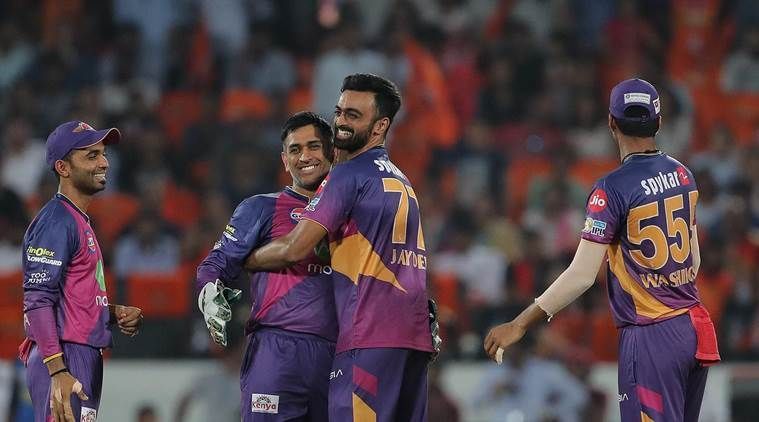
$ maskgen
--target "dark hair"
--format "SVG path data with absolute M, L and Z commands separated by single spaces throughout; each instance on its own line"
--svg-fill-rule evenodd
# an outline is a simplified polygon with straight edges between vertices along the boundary
M 309 125 L 313 125 L 316 129 L 320 137 L 326 142 L 331 144 L 333 136 L 333 131 L 331 125 L 323 118 L 314 112 L 308 111 L 301 111 L 290 116 L 283 126 L 281 132 L 281 141 L 284 142 L 288 135 L 296 129 Z
M 401 105 L 401 95 L 396 85 L 392 82 L 379 76 L 372 74 L 357 73 L 347 76 L 344 80 L 341 88 L 341 92 L 348 90 L 366 92 L 372 92 L 375 94 L 374 98 L 377 110 L 377 119 L 388 117 L 391 122 L 399 109 Z
M 624 118 L 613 118 L 617 126 L 624 135 L 644 138 L 653 137 L 659 131 L 660 121 L 659 117 L 652 119 L 647 109 L 643 106 L 633 105 L 625 109 Z

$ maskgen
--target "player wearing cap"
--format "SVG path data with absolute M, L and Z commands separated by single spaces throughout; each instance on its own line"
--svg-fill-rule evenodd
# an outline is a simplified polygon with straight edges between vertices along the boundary
M 700 303 L 695 283 L 700 261 L 695 214 L 698 191 L 692 173 L 680 162 L 657 149 L 654 138 L 659 127 L 661 106 L 658 93 L 652 85 L 642 79 L 629 79 L 615 86 L 611 92 L 608 122 L 612 137 L 619 146 L 621 166 L 596 182 L 588 199 L 586 209 L 587 214 L 578 249 L 572 263 L 540 297 L 512 321 L 493 328 L 486 337 L 484 347 L 490 357 L 499 362 L 505 348 L 521 339 L 528 328 L 543 318 L 550 318 L 588 289 L 593 283 L 604 256 L 608 255 L 608 294 L 613 316 L 619 331 L 619 391 L 620 409 L 623 422 L 697 421 L 704 392 L 708 366 L 720 361 L 714 328 L 708 313 Z
M 86 212 L 94 194 L 105 189 L 108 163 L 105 153 L 106 145 L 118 143 L 121 135 L 117 129 L 96 130 L 84 122 L 72 121 L 58 126 L 47 138 L 47 163 L 59 180 L 59 191 L 40 211 L 27 229 L 23 242 L 24 325 L 27 337 L 19 349 L 21 359 L 27 366 L 27 383 L 34 408 L 35 422 L 95 420 L 100 402 L 103 372 L 102 349 L 112 346 L 110 324 L 117 324 L 123 333 L 134 337 L 138 332 L 142 318 L 140 308 L 109 304 L 104 275 L 102 254 Z

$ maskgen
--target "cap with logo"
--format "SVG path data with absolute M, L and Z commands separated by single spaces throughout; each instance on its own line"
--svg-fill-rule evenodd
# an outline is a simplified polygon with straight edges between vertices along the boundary
M 48 167 L 53 168 L 56 161 L 64 158 L 71 150 L 87 148 L 102 141 L 106 145 L 119 143 L 121 136 L 119 130 L 115 128 L 96 130 L 88 124 L 80 121 L 69 121 L 58 126 L 48 137 L 46 143 L 46 159 Z
M 636 78 L 623 81 L 616 85 L 612 90 L 610 95 L 609 112 L 615 119 L 636 122 L 644 122 L 656 119 L 660 116 L 660 108 L 661 110 L 659 95 L 654 86 L 645 80 Z M 642 107 L 648 111 L 648 114 L 641 117 L 631 117 L 626 115 L 626 112 L 630 106 L 637 106 Z

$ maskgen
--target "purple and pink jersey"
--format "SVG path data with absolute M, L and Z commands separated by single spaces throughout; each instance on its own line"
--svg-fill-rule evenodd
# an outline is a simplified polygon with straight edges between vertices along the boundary
M 376 147 L 336 166 L 325 180 L 304 213 L 304 217 L 323 226 L 328 233 L 339 326 L 339 336 L 335 353 L 362 348 L 403 348 L 432 352 L 428 315 L 426 280 L 427 258 L 417 197 L 407 178 L 389 159 L 384 147 Z
M 326 245 L 320 245 L 309 257 L 293 266 L 279 271 L 256 272 L 251 275 L 251 292 L 253 303 L 251 314 L 246 327 L 246 333 L 250 333 L 259 326 L 273 327 L 296 332 L 313 334 L 334 342 L 337 337 L 337 325 L 329 259 Z M 197 272 L 198 288 L 217 279 L 227 283 L 238 277 L 250 252 L 268 243 L 272 240 L 286 235 L 295 227 L 309 199 L 287 187 L 281 192 L 250 197 L 239 205 L 214 248 L 199 266 Z
M 44 308 L 52 308 L 59 341 L 88 345 L 97 348 L 106 348 L 112 345 L 111 331 L 108 325 L 109 319 L 108 300 L 105 283 L 102 254 L 87 215 L 76 207 L 69 199 L 59 193 L 46 204 L 29 226 L 23 240 L 24 303 L 27 337 L 39 343 L 34 331 L 38 323 L 45 325 L 46 321 L 31 321 L 36 315 L 51 315 L 34 311 Z M 40 344 L 42 357 L 46 357 L 61 351 L 59 345 L 50 343 L 50 339 L 39 339 L 46 343 Z
M 634 154 L 628 157 L 619 168 L 598 181 L 594 186 L 587 203 L 585 225 L 582 231 L 582 239 L 609 245 L 608 293 L 613 316 L 618 327 L 630 325 L 647 325 L 683 314 L 700 302 L 696 285 L 690 242 L 696 219 L 695 214 L 698 192 L 692 173 L 682 164 L 662 152 Z

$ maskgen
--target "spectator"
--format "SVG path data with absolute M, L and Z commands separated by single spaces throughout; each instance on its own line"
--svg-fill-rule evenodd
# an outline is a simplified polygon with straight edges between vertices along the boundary
M 126 234 L 117 241 L 114 252 L 114 272 L 117 277 L 122 280 L 134 274 L 145 273 L 173 273 L 180 265 L 180 252 L 179 243 L 175 236 L 168 230 L 159 215 L 155 211 L 143 210 L 137 217 L 133 224 L 134 231 Z

